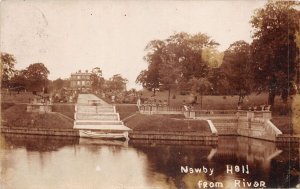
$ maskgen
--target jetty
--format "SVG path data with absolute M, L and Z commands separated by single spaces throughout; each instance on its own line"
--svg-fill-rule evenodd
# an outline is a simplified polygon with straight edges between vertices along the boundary
M 128 133 L 131 129 L 125 126 L 123 122 L 120 119 L 119 113 L 116 112 L 115 106 L 109 104 L 104 101 L 96 96 L 92 94 L 79 94 L 77 102 L 75 106 L 74 121 L 74 129 L 79 130 L 79 136 L 82 137 L 94 138 L 111 139 L 124 139 L 129 140 Z

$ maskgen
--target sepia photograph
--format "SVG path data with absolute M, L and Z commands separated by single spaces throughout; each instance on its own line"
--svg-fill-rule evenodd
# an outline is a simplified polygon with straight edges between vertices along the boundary
M 0 98 L 0 189 L 188 189 L 219 188 L 232 189 L 255 188 L 300 188 L 300 0 L 296 0 L 128 0 L 0 0 Z

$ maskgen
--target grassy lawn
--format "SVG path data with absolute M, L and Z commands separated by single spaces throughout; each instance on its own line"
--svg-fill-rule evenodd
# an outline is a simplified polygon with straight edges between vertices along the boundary
M 34 95 L 30 92 L 20 92 L 19 94 L 16 92 L 11 92 L 11 94 L 7 92 L 3 92 L 3 90 L 1 94 L 2 102 L 6 102 L 21 103 L 29 103 L 29 99 L 32 99 L 36 96 Z
M 226 110 L 237 109 L 238 96 L 203 96 L 202 105 L 202 109 L 207 110 Z M 267 104 L 268 98 L 268 93 L 263 93 L 258 95 L 254 94 L 248 95 L 250 96 L 245 97 L 243 107 L 244 109 L 248 109 L 249 106 L 251 106 Z M 186 104 L 192 102 L 193 98 L 191 95 L 181 95 L 177 92 L 171 92 L 170 106 L 181 106 L 185 100 Z M 168 99 L 168 91 L 158 91 L 154 97 L 152 91 L 143 90 L 142 94 L 142 98 L 153 99 L 159 100 L 163 101 Z M 286 114 L 288 109 L 290 105 L 287 106 L 283 104 L 281 98 L 278 96 L 276 96 L 275 101 L 275 105 L 273 109 L 276 115 L 281 115 Z M 197 101 L 195 108 L 200 109 L 200 96 L 198 96 Z M 171 97 L 175 94 L 175 99 Z M 287 104 L 291 104 L 292 100 L 291 101 Z
M 283 132 L 283 134 L 293 134 L 294 132 L 294 130 L 292 126 L 292 122 L 291 117 L 283 116 L 273 116 L 271 120 L 273 124 L 274 123 L 275 124 L 277 128 Z
M 73 104 L 54 104 L 52 108 L 53 113 L 54 112 L 57 112 L 63 114 L 68 117 L 72 119 L 74 119 L 75 107 L 75 105 Z
M 4 122 L 4 125 L 12 127 L 24 127 L 49 128 L 73 128 L 73 122 L 54 113 L 40 113 L 26 112 L 26 105 L 20 104 L 18 104 L 10 107 L 3 111 L 1 117 Z
M 289 133 L 300 134 L 300 94 L 288 99 L 288 104 L 284 104 L 279 96 L 276 96 L 275 101 L 275 105 L 272 109 L 272 115 L 273 117 L 272 122 L 281 130 L 285 133 Z M 238 96 L 203 96 L 203 102 L 202 109 L 207 110 L 232 110 L 237 109 Z M 258 105 L 267 104 L 268 97 L 268 93 L 263 93 L 258 95 L 252 94 L 246 97 L 244 101 L 243 109 L 248 109 L 249 106 L 253 106 Z M 181 106 L 184 100 L 187 103 L 191 102 L 193 98 L 189 95 L 181 95 L 178 93 L 171 92 L 170 106 Z M 156 96 L 153 97 L 153 92 L 145 90 L 142 93 L 142 98 L 154 99 L 163 101 L 168 99 L 168 91 L 157 92 Z M 198 95 L 198 104 L 195 105 L 195 109 L 200 109 L 200 98 Z M 171 98 L 174 94 L 177 98 Z
M 137 106 L 132 104 L 117 104 L 116 106 L 116 110 L 119 114 L 120 115 L 120 119 L 122 120 L 136 113 L 138 110 Z
M 53 127 L 63 127 L 67 124 L 67 128 L 72 127 L 70 123 L 66 123 L 64 119 L 54 114 L 39 114 L 26 112 L 26 105 L 15 105 L 15 103 L 28 103 L 29 99 L 35 97 L 30 92 L 22 92 L 18 95 L 15 91 L 11 94 L 2 91 L 1 97 L 2 102 L 1 104 L 2 118 L 7 120 L 11 125 L 22 126 L 26 125 L 30 126 L 43 125 L 47 125 Z M 287 105 L 282 103 L 281 99 L 277 96 L 275 99 L 275 105 L 272 111 L 273 118 L 272 121 L 277 127 L 285 133 L 289 133 L 294 132 L 294 134 L 300 134 L 300 95 L 297 95 L 290 99 Z M 238 100 L 238 96 L 203 96 L 203 105 L 202 109 L 213 110 L 231 110 L 236 108 Z M 140 123 L 139 129 L 148 129 L 152 127 L 156 129 L 162 128 L 163 130 L 166 129 L 166 125 L 172 125 L 174 120 L 174 119 L 166 116 L 160 117 L 156 117 L 159 121 L 150 118 L 142 117 L 145 115 L 139 115 L 128 120 L 129 124 L 134 127 Z M 259 95 L 253 94 L 250 95 L 244 99 L 244 109 L 250 106 L 265 104 L 269 96 L 265 93 Z M 138 107 L 134 104 L 117 104 L 116 108 L 120 115 L 121 120 L 122 120 L 136 113 Z M 74 105 L 60 104 L 53 104 L 53 112 L 58 112 L 67 116 L 72 119 L 74 119 L 74 112 L 75 110 Z M 192 96 L 171 92 L 170 106 L 181 106 L 184 100 L 187 103 L 191 102 Z M 154 99 L 163 101 L 168 99 L 168 91 L 158 91 L 154 97 L 152 97 L 153 92 L 145 90 L 142 93 L 142 98 Z M 196 104 L 195 109 L 200 109 L 200 98 L 198 95 L 198 104 Z M 182 121 L 181 123 L 185 129 L 187 121 Z M 178 121 L 173 125 L 179 125 Z M 17 115 L 22 115 L 22 119 Z M 174 94 L 176 98 L 172 98 Z M 146 123 L 145 119 L 150 123 Z M 162 119 L 163 123 L 159 123 Z M 135 120 L 137 123 L 133 123 Z M 137 119 L 138 117 L 142 120 Z
M 15 103 L 9 102 L 3 102 L 5 103 L 1 103 L 1 111 L 3 111 L 9 108 L 10 108 L 10 107 L 15 105 Z
M 199 120 L 186 120 L 174 118 L 169 117 L 171 116 L 157 115 L 146 115 L 138 114 L 125 122 L 125 125 L 134 130 L 135 131 L 157 131 L 166 132 L 170 131 L 189 132 L 197 132 L 210 133 L 210 129 L 208 125 L 207 121 Z

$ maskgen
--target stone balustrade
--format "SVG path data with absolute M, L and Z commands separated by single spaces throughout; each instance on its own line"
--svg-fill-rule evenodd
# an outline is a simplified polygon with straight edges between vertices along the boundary
M 247 111 L 243 110 L 201 110 L 185 109 L 184 114 L 186 118 L 210 120 L 217 130 L 218 135 L 235 135 L 261 139 L 273 141 L 276 141 L 276 137 L 283 133 L 270 121 L 272 117 L 271 111 L 264 108 L 259 111 L 255 110 L 255 111 L 251 109 Z
M 49 104 L 45 103 L 46 104 L 40 103 L 30 103 L 32 104 L 27 104 L 27 108 L 26 111 L 29 112 L 36 112 L 45 113 L 52 112 L 52 104 L 48 103 Z

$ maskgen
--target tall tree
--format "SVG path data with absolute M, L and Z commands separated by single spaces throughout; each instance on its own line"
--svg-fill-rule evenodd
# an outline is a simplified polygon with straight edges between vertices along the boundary
M 208 79 L 212 85 L 212 90 L 211 92 L 216 95 L 225 95 L 229 94 L 230 84 L 226 76 L 226 75 L 223 70 L 222 67 L 217 67 L 219 68 L 211 68 L 208 75 Z
M 166 41 L 170 47 L 171 51 L 175 56 L 175 60 L 178 64 L 180 66 L 182 79 L 188 81 L 194 77 L 199 78 L 204 77 L 207 75 L 209 68 L 208 69 L 209 61 L 203 57 L 203 53 L 204 49 L 209 48 L 215 48 L 218 44 L 208 36 L 202 33 L 198 33 L 194 35 L 187 34 L 187 33 L 182 32 L 173 35 L 169 37 Z
M 64 81 L 60 78 L 57 79 L 52 82 L 53 88 L 54 90 L 58 90 L 62 89 L 64 85 Z
M 156 89 L 159 88 L 160 84 L 160 80 L 159 71 L 160 68 L 163 63 L 162 54 L 163 56 L 163 51 L 165 47 L 165 42 L 160 40 L 152 40 L 154 41 L 150 41 L 148 45 L 146 46 L 145 50 L 149 52 L 147 54 L 144 58 L 144 59 L 148 64 L 148 68 L 140 73 L 136 80 L 136 82 L 142 84 L 142 86 L 150 90 L 153 90 L 153 95 L 155 95 Z
M 28 82 L 28 89 L 32 91 L 42 91 L 42 89 L 46 89 L 48 81 L 48 74 L 50 73 L 43 63 L 35 63 L 28 66 L 25 72 L 25 77 L 27 78 Z
M 192 87 L 192 93 L 193 93 L 195 98 L 194 101 L 196 104 L 197 102 L 197 94 L 200 94 L 200 106 L 202 110 L 203 99 L 203 95 L 211 89 L 212 85 L 207 78 L 197 78 L 193 77 L 193 78 L 189 80 L 189 83 Z
M 224 57 L 223 62 L 221 66 L 222 71 L 224 72 L 228 81 L 230 85 L 229 86 L 232 90 L 238 93 L 239 97 L 238 104 L 242 103 L 245 96 L 250 93 L 251 89 L 251 79 L 250 56 L 250 45 L 244 41 L 237 41 L 230 45 L 230 46 L 224 53 Z
M 136 82 L 143 84 L 143 86 L 153 90 L 155 95 L 155 88 L 161 87 L 170 90 L 178 85 L 182 86 L 186 86 L 187 82 L 193 77 L 198 78 L 204 77 L 207 75 L 209 68 L 209 60 L 203 58 L 202 53 L 204 48 L 213 48 L 218 44 L 208 36 L 204 34 L 200 33 L 193 35 L 182 32 L 173 35 L 164 40 L 156 40 L 152 41 L 147 45 L 146 49 L 148 52 L 144 59 L 148 62 L 148 68 L 142 71 L 138 77 Z
M 9 85 L 10 89 L 18 91 L 18 93 L 22 90 L 26 89 L 26 87 L 28 84 L 27 80 L 25 76 L 25 70 L 16 70 L 14 73 L 14 74 L 9 83 L 10 83 Z
M 102 76 L 102 70 L 98 67 L 96 67 L 92 69 L 92 73 L 90 77 L 91 77 L 91 87 L 94 92 L 101 90 L 103 90 L 103 86 L 105 81 L 103 77 Z
M 254 72 L 256 87 L 261 90 L 268 90 L 269 94 L 268 103 L 273 106 L 276 93 L 281 93 L 282 98 L 286 103 L 289 92 L 290 83 L 295 79 L 296 65 L 296 57 L 299 52 L 295 40 L 296 36 L 295 35 L 298 30 L 299 32 L 299 12 L 294 7 L 297 3 L 294 1 L 269 1 L 264 8 L 257 10 L 251 21 L 252 26 L 254 30 L 252 48 L 252 55 L 253 61 L 251 65 Z
M 113 95 L 117 95 L 117 94 L 122 92 L 126 90 L 126 85 L 128 81 L 127 79 L 122 77 L 120 74 L 115 74 L 117 75 L 113 75 L 107 82 L 107 88 Z
M 1 88 L 5 88 L 9 87 L 9 80 L 13 77 L 14 73 L 14 66 L 16 63 L 16 61 L 13 55 L 11 54 L 1 52 L 0 72 L 1 80 Z
M 176 88 L 180 77 L 180 67 L 176 66 L 177 65 L 176 63 L 171 56 L 166 56 L 165 62 L 161 67 L 159 71 L 160 78 L 160 82 L 164 88 L 168 90 L 168 104 L 170 104 L 170 102 L 171 90 Z

